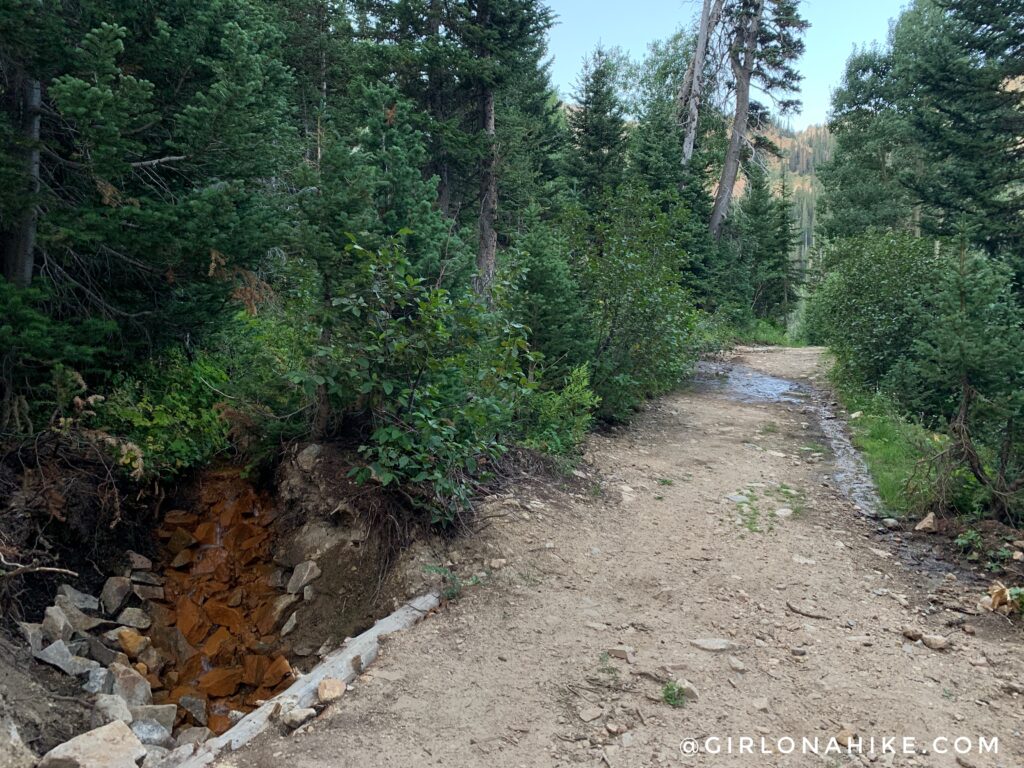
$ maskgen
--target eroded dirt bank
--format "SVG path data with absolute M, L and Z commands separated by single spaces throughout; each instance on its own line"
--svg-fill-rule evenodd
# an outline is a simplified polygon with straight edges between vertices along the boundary
M 890 532 L 862 514 L 834 487 L 832 454 L 808 404 L 733 398 L 726 388 L 699 387 L 652 403 L 630 428 L 591 438 L 586 475 L 574 490 L 519 486 L 511 496 L 487 503 L 491 524 L 477 541 L 457 543 L 447 559 L 462 579 L 483 572 L 483 584 L 409 631 L 388 640 L 376 665 L 320 717 L 287 737 L 272 733 L 219 763 L 240 768 L 339 766 L 515 766 L 695 764 L 721 766 L 1018 766 L 1024 763 L 1022 728 L 1024 666 L 1019 629 L 1001 616 L 979 614 L 975 607 L 980 588 L 963 574 L 911 568 L 899 558 L 906 532 Z M 831 739 L 900 737 L 899 754 L 848 756 L 726 754 L 725 738 L 765 738 L 770 746 L 782 737 Z M 809 382 L 822 375 L 819 350 L 742 350 L 733 361 L 782 377 Z M 682 739 L 722 737 L 722 754 L 683 757 Z M 678 680 L 686 704 L 675 709 L 662 701 L 663 685 Z M 904 635 L 904 628 L 944 639 L 945 649 L 935 650 Z M 977 753 L 981 737 L 998 737 L 999 755 Z M 972 739 L 972 754 L 953 755 L 954 737 Z M 903 736 L 915 739 L 917 754 L 904 754 Z

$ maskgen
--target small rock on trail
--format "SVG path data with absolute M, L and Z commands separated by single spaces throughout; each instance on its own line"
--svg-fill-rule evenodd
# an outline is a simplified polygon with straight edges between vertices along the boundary
M 698 638 L 690 641 L 692 645 L 702 650 L 713 652 L 722 652 L 736 650 L 739 646 L 735 643 L 729 640 L 722 638 Z

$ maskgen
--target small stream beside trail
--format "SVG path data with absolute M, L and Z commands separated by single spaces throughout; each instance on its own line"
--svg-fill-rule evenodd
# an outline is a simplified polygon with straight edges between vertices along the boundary
M 706 362 L 699 363 L 695 383 L 698 390 L 717 392 L 737 401 L 755 403 L 775 403 L 802 406 L 802 411 L 815 416 L 833 454 L 835 467 L 833 478 L 841 492 L 852 501 L 863 515 L 874 518 L 880 514 L 882 505 L 869 471 L 861 455 L 853 445 L 845 425 L 835 412 L 836 403 L 823 392 L 800 383 L 766 374 L 741 364 Z
M 387 495 L 371 493 L 349 481 L 350 454 L 312 443 L 285 455 L 271 485 L 258 485 L 233 466 L 208 468 L 182 487 L 137 545 L 142 552 L 125 549 L 109 565 L 101 593 L 85 584 L 63 584 L 40 622 L 19 622 L 32 656 L 65 675 L 88 694 L 89 717 L 59 735 L 101 739 L 83 728 L 127 727 L 148 750 L 191 752 L 197 744 L 222 734 L 262 704 L 289 688 L 320 659 L 398 607 L 407 597 L 424 592 L 423 550 L 403 563 L 391 562 L 393 540 L 372 530 L 373 516 L 393 502 Z
M 702 361 L 698 366 L 694 384 L 695 390 L 717 393 L 738 402 L 776 404 L 798 408 L 801 412 L 814 417 L 821 433 L 828 440 L 834 466 L 831 477 L 840 493 L 867 519 L 881 521 L 887 514 L 863 457 L 853 444 L 845 421 L 837 415 L 838 404 L 829 393 L 809 384 L 769 375 L 741 363 Z M 899 557 L 905 563 L 938 578 L 954 572 L 960 578 L 983 584 L 986 580 L 950 561 L 943 547 L 926 538 L 903 535 L 902 525 L 892 529 L 878 525 L 876 533 L 894 544 Z
M 272 696 L 293 682 L 292 669 L 286 657 L 287 647 L 282 641 L 281 621 L 286 611 L 302 597 L 285 591 L 280 569 L 272 561 L 274 541 L 271 525 L 277 514 L 273 499 L 259 492 L 234 469 L 205 472 L 199 484 L 198 498 L 192 510 L 171 510 L 156 533 L 162 543 L 161 574 L 164 589 L 150 600 L 148 609 L 154 621 L 147 634 L 163 664 L 148 675 L 155 704 L 173 703 L 178 706 L 178 727 L 205 726 L 216 735 L 224 732 L 240 714 L 250 711 L 260 702 Z

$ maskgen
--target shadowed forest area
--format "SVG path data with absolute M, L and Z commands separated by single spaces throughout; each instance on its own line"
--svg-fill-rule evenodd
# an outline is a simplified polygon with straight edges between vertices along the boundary
M 571 454 L 593 420 L 622 421 L 643 401 L 684 381 L 698 355 L 761 323 L 782 326 L 800 280 L 789 259 L 796 233 L 788 202 L 768 181 L 770 112 L 793 109 L 803 22 L 791 2 L 718 4 L 696 77 L 693 68 L 695 39 L 688 28 L 653 46 L 642 63 L 598 47 L 584 65 L 571 101 L 559 102 L 548 79 L 545 36 L 554 14 L 539 2 L 202 3 L 183 5 L 13 3 L 3 14 L 4 342 L 0 423 L 19 464 L 42 466 L 80 454 L 103 475 L 98 522 L 110 525 L 123 481 L 151 486 L 220 460 L 272 465 L 282 444 L 307 438 L 340 440 L 354 449 L 357 479 L 395 488 L 433 523 L 451 524 L 512 445 L 560 456 Z M 744 91 L 758 86 L 770 101 L 727 111 L 734 78 L 724 62 L 742 42 Z M 729 199 L 741 176 L 749 180 L 741 200 Z

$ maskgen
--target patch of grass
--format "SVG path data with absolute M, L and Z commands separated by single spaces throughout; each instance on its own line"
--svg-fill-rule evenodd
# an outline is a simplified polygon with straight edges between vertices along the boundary
M 606 652 L 602 652 L 599 657 L 600 666 L 598 668 L 598 672 L 608 676 L 617 681 L 620 673 L 619 669 L 613 664 L 612 665 L 610 655 Z
M 673 680 L 665 683 L 662 689 L 662 699 L 665 703 L 674 708 L 679 708 L 684 706 L 686 702 L 685 689 Z
M 754 504 L 739 504 L 739 511 L 742 522 L 745 528 L 752 533 L 757 533 L 761 532 L 760 523 L 760 512 Z
M 465 587 L 474 586 L 478 585 L 480 581 L 476 575 L 467 580 L 463 580 L 459 575 L 448 568 L 441 566 L 428 564 L 423 567 L 424 572 L 435 574 L 441 576 L 444 584 L 441 593 L 442 597 L 447 600 L 456 600 L 461 596 Z
M 954 544 L 964 553 L 971 553 L 980 549 L 983 545 L 983 539 L 980 533 L 973 529 L 968 529 L 955 538 Z
M 807 345 L 804 341 L 790 334 L 784 326 L 773 323 L 763 319 L 759 319 L 744 327 L 734 328 L 732 333 L 734 341 L 740 344 L 800 347 Z
M 927 489 L 934 486 L 923 474 L 924 462 L 933 451 L 941 437 L 902 417 L 890 401 L 882 394 L 867 394 L 839 385 L 838 396 L 849 412 L 862 411 L 862 416 L 849 422 L 853 444 L 863 455 L 884 506 L 894 515 L 902 517 L 916 513 L 927 505 Z
M 760 426 L 759 431 L 762 434 L 775 434 L 779 432 L 779 426 L 774 422 L 766 422 Z
M 801 490 L 793 488 L 784 483 L 780 483 L 775 490 L 775 497 L 782 505 L 793 510 L 794 516 L 801 516 L 806 510 L 806 499 L 805 495 Z
M 673 485 L 674 481 L 669 478 L 659 478 L 657 481 L 659 485 L 668 486 Z

